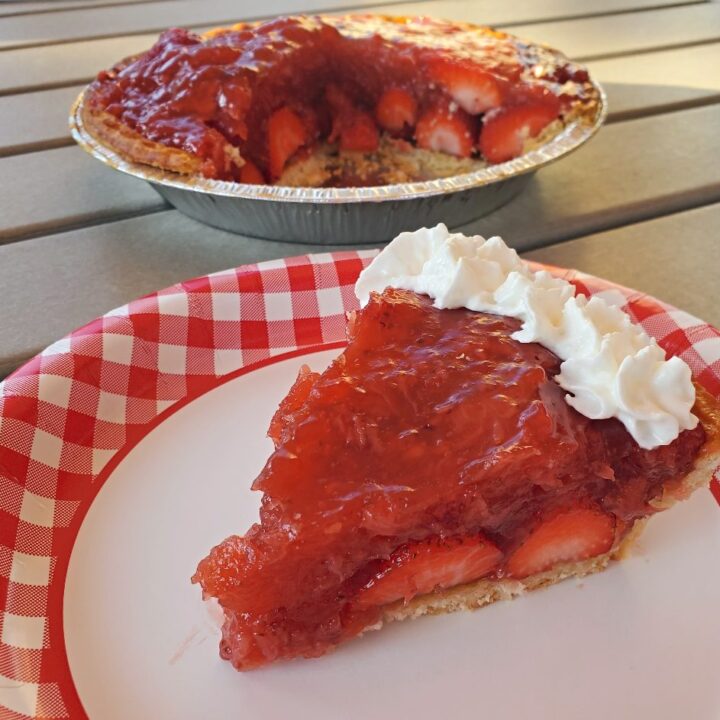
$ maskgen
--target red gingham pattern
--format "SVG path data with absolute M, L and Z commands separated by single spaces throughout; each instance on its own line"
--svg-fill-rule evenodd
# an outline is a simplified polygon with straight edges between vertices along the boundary
M 176 402 L 210 388 L 222 376 L 287 352 L 344 340 L 346 312 L 357 307 L 353 289 L 358 273 L 377 251 L 363 251 L 302 256 L 242 267 L 185 282 L 120 307 L 52 345 L 0 384 L 0 720 L 67 718 L 81 715 L 64 653 L 59 602 L 64 588 L 64 572 L 77 528 L 72 523 L 81 504 L 97 487 L 96 479 L 117 452 L 143 435 L 149 423 Z M 669 351 L 688 362 L 694 377 L 716 396 L 720 396 L 720 331 L 655 299 L 578 272 L 549 268 L 573 281 L 582 293 L 599 295 L 622 307 Z

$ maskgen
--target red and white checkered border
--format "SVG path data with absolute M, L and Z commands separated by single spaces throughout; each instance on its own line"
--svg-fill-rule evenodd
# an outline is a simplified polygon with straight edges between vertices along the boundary
M 158 423 L 160 415 L 179 402 L 195 397 L 216 385 L 222 377 L 266 363 L 283 354 L 342 341 L 345 336 L 345 313 L 355 308 L 354 281 L 376 251 L 316 254 L 249 265 L 181 283 L 118 308 L 55 343 L 0 383 L 0 720 L 17 720 L 86 717 L 69 673 L 62 631 L 62 597 L 69 554 L 86 510 L 117 459 Z M 688 363 L 696 380 L 720 397 L 720 331 L 683 312 L 650 297 L 576 271 L 547 268 L 573 282 L 581 293 L 599 295 L 623 308 L 671 354 L 678 355 Z M 713 491 L 720 502 L 720 489 L 715 478 Z

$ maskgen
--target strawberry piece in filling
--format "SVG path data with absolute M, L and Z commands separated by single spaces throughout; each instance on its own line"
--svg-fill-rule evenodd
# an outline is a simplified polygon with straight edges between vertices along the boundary
M 253 162 L 248 160 L 245 163 L 240 170 L 239 177 L 240 182 L 248 184 L 264 184 L 265 180 L 263 174 Z
M 418 121 L 415 132 L 415 136 L 418 147 L 429 150 L 442 152 L 459 157 L 468 157 L 472 154 L 474 146 L 474 130 L 472 118 L 459 108 L 454 108 L 441 104 L 427 110 Z
M 403 546 L 394 551 L 383 567 L 358 594 L 355 602 L 362 608 L 385 605 L 400 600 L 408 601 L 414 597 L 428 593 L 437 588 L 450 588 L 476 580 L 496 570 L 502 558 L 501 551 L 481 535 L 456 538 L 443 538 L 437 537 Z
M 520 578 L 548 570 L 558 563 L 577 562 L 606 553 L 611 549 L 615 538 L 615 523 L 614 518 L 595 509 L 587 508 L 574 508 L 560 513 L 543 521 L 535 528 L 524 542 L 511 556 L 507 565 L 507 571 L 510 576 Z
M 269 154 L 269 171 L 272 178 L 277 179 L 281 174 L 288 161 L 308 141 L 308 134 L 306 126 L 299 114 L 287 107 L 282 107 L 274 112 L 268 120 L 268 126 L 267 130 Z
M 377 149 L 379 141 L 379 135 L 377 126 L 371 114 L 359 108 L 344 91 L 334 84 L 329 84 L 326 89 L 325 94 L 332 118 L 332 128 L 328 138 L 329 142 L 339 141 L 340 150 L 371 152 Z

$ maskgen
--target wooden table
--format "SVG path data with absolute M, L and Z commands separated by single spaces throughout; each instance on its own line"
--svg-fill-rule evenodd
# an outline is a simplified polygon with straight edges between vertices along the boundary
M 246 238 L 202 226 L 169 208 L 149 186 L 106 168 L 73 145 L 67 130 L 68 107 L 85 82 L 121 57 L 147 48 L 160 30 L 171 24 L 202 28 L 254 16 L 260 10 L 267 15 L 287 12 L 356 9 L 363 0 L 266 0 L 262 4 L 229 0 L 58 0 L 5 2 L 0 3 L 0 377 L 59 337 L 130 299 L 180 280 L 248 262 L 320 250 L 319 246 L 276 243 Z M 611 103 L 608 124 L 593 141 L 565 160 L 539 172 L 523 194 L 506 207 L 467 228 L 487 234 L 500 234 L 531 258 L 588 271 L 650 293 L 720 326 L 720 3 L 685 0 L 469 0 L 427 1 L 363 7 L 389 13 L 428 14 L 496 25 L 533 40 L 544 41 L 585 62 L 605 86 Z

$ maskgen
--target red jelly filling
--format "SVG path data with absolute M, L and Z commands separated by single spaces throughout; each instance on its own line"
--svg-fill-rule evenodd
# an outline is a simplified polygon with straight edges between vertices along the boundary
M 253 165 L 252 177 L 274 182 L 291 159 L 323 137 L 338 143 L 341 149 L 369 152 L 377 147 L 379 130 L 429 148 L 463 156 L 480 153 L 490 162 L 501 162 L 522 152 L 522 138 L 536 135 L 572 103 L 590 103 L 595 96 L 585 71 L 552 50 L 528 45 L 504 33 L 428 18 L 392 18 L 352 16 L 344 18 L 286 17 L 256 25 L 238 25 L 202 37 L 181 29 L 167 30 L 147 53 L 123 62 L 98 76 L 87 99 L 94 107 L 105 110 L 151 141 L 188 151 L 204 160 L 203 171 L 207 177 L 241 180 L 241 163 L 227 155 L 228 143 Z M 280 110 L 285 114 L 279 120 L 273 116 Z M 488 128 L 488 142 L 480 140 Z
M 276 448 L 252 488 L 263 492 L 260 520 L 246 535 L 227 538 L 200 563 L 195 578 L 207 596 L 217 597 L 226 614 L 220 653 L 241 670 L 284 658 L 319 655 L 379 620 L 383 604 L 483 576 L 526 576 L 563 557 L 563 544 L 579 527 L 589 530 L 577 559 L 604 552 L 636 519 L 654 512 L 648 502 L 659 495 L 664 484 L 687 472 L 706 436 L 702 427 L 683 432 L 672 444 L 649 451 L 641 449 L 617 420 L 591 421 L 566 404 L 563 391 L 552 379 L 560 367 L 557 357 L 538 344 L 522 344 L 509 337 L 520 323 L 509 318 L 463 310 L 436 310 L 427 297 L 389 288 L 350 318 L 347 349 L 321 375 L 304 369 L 275 414 L 269 432 Z

